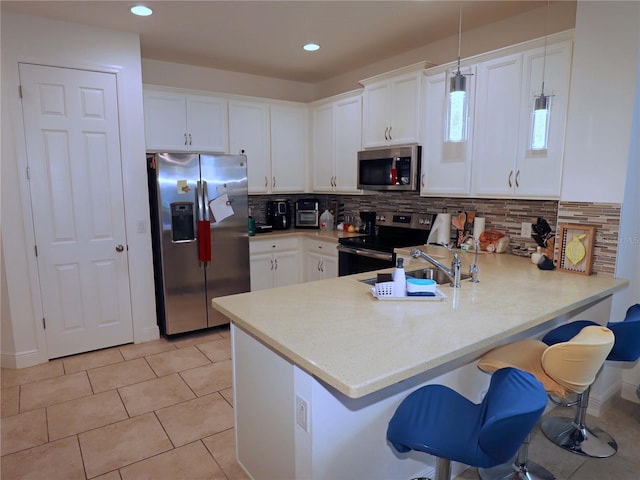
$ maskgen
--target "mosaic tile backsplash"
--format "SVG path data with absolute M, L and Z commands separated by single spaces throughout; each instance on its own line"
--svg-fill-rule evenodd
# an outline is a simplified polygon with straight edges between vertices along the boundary
M 346 215 L 357 216 L 360 211 L 387 211 L 433 213 L 447 212 L 453 214 L 459 211 L 476 211 L 476 216 L 485 218 L 485 229 L 496 229 L 510 236 L 510 247 L 519 247 L 535 246 L 535 242 L 530 238 L 520 237 L 522 222 L 535 223 L 538 217 L 543 217 L 556 232 L 560 223 L 575 223 L 596 226 L 596 241 L 594 250 L 593 273 L 614 276 L 621 206 L 620 204 L 599 204 L 580 202 L 563 202 L 544 200 L 422 197 L 416 192 L 384 192 L 365 196 L 347 195 L 300 194 L 296 195 L 249 195 L 249 205 L 257 224 L 265 223 L 267 201 L 276 198 L 286 198 L 293 204 L 298 198 L 318 198 L 322 210 L 333 202 L 339 204 L 337 223 Z

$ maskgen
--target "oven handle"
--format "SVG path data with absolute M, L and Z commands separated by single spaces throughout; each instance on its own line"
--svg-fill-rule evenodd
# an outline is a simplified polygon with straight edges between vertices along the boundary
M 376 259 L 389 261 L 393 261 L 393 254 L 371 250 L 348 247 L 343 245 L 338 245 L 337 249 L 339 252 L 367 257 Z

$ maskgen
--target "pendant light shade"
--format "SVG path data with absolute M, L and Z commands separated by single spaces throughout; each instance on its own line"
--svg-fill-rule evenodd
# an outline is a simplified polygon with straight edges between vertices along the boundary
M 467 139 L 468 111 L 469 97 L 467 87 L 467 80 L 465 76 L 461 71 L 460 64 L 461 34 L 462 22 L 462 10 L 460 8 L 459 25 L 458 60 L 456 68 L 447 72 L 446 107 L 445 130 L 445 142 L 465 142 Z
M 544 95 L 542 92 L 541 95 L 534 97 L 533 113 L 532 117 L 531 128 L 530 149 L 535 151 L 546 150 L 548 145 L 550 112 L 551 110 L 551 96 Z
M 467 140 L 468 97 L 466 88 L 467 84 L 465 76 L 458 69 L 449 80 L 449 90 L 447 98 L 447 103 L 446 136 L 445 141 L 452 142 L 463 142 Z

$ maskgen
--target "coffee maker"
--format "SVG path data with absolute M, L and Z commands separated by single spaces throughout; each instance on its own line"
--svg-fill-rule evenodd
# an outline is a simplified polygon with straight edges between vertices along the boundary
M 370 235 L 373 235 L 375 231 L 374 227 L 376 222 L 376 212 L 370 211 L 360 211 L 360 218 L 362 222 L 363 233 Z
M 290 202 L 285 199 L 275 199 L 267 202 L 266 217 L 266 223 L 272 225 L 273 230 L 284 230 L 290 228 L 291 224 L 291 209 Z

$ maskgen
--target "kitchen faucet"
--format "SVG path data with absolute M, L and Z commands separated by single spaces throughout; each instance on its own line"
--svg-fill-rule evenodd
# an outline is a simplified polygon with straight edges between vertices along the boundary
M 412 257 L 416 258 L 420 257 L 426 260 L 446 274 L 450 278 L 452 287 L 456 288 L 460 288 L 461 272 L 461 262 L 460 257 L 456 251 L 450 247 L 444 244 L 439 244 L 449 250 L 453 255 L 453 257 L 450 269 L 432 257 L 417 248 L 410 251 Z
M 474 263 L 469 266 L 469 273 L 471 276 L 471 283 L 479 283 L 478 276 L 479 271 L 478 266 L 478 260 L 479 244 L 478 240 L 474 236 L 469 234 L 463 239 L 463 243 L 468 239 L 473 239 L 474 243 Z

